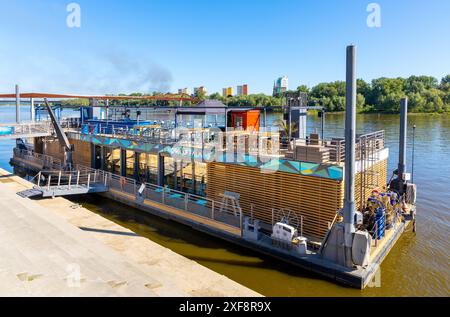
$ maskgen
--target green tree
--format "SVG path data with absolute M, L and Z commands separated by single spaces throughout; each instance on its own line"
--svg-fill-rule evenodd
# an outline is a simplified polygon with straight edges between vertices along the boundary
M 307 85 L 302 85 L 298 87 L 297 86 L 297 91 L 299 92 L 310 93 L 310 91 L 309 87 L 305 86 Z
M 407 93 L 423 93 L 424 91 L 438 87 L 438 81 L 436 78 L 429 76 L 412 76 L 407 79 L 406 80 L 405 85 L 405 89 Z
M 380 78 L 372 81 L 372 87 L 370 95 L 368 97 L 368 103 L 373 106 L 376 111 L 383 112 L 398 112 L 401 98 L 405 97 L 406 95 L 404 91 L 406 80 L 402 78 Z
M 442 85 L 450 84 L 450 75 L 446 75 L 446 76 L 442 78 L 441 82 L 441 86 Z

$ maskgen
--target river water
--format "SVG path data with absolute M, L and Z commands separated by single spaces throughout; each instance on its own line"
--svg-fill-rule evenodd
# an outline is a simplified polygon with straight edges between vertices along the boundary
M 409 119 L 410 129 L 408 155 L 408 167 L 411 172 L 412 144 L 412 125 L 416 124 L 414 180 L 418 187 L 418 230 L 416 234 L 408 232 L 403 235 L 384 262 L 380 269 L 379 283 L 362 291 L 337 285 L 317 276 L 273 259 L 198 232 L 188 227 L 152 216 L 110 200 L 98 197 L 79 197 L 74 200 L 85 207 L 106 217 L 133 231 L 234 280 L 266 296 L 450 296 L 450 270 L 449 266 L 450 246 L 449 240 L 450 210 L 450 115 L 410 114 Z M 380 130 L 386 130 L 386 141 L 390 151 L 389 172 L 395 170 L 398 160 L 399 115 L 389 115 L 365 114 L 357 116 L 357 125 L 358 133 Z M 344 116 L 340 114 L 327 114 L 326 121 L 325 137 L 344 136 Z M 9 141 L 0 141 L 0 167 L 10 170 L 9 161 L 14 143 Z M 320 120 L 315 116 L 309 116 L 308 121 L 308 132 L 320 131 Z M 13 113 L 5 115 L 3 108 L 1 122 L 13 121 Z M 268 121 L 276 119 L 278 115 L 271 115 Z

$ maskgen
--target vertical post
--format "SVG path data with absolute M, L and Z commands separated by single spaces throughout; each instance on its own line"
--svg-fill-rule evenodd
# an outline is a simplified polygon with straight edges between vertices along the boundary
M 100 169 L 103 170 L 105 170 L 105 147 L 103 146 L 101 146 L 101 165 Z
M 90 186 L 91 174 L 90 172 L 88 175 L 87 186 L 88 190 Z
M 401 100 L 400 117 L 400 136 L 399 155 L 398 172 L 399 188 L 399 192 L 401 196 L 404 192 L 404 185 L 405 183 L 404 174 L 406 171 L 406 157 L 407 135 L 407 123 L 408 101 L 407 97 Z
M 58 188 L 60 185 L 61 179 L 62 173 L 63 172 L 59 171 L 58 182 Z
M 164 155 L 163 157 L 160 153 L 158 156 L 158 178 L 157 185 L 163 187 L 164 185 L 165 168 Z
M 267 126 L 267 110 L 265 106 L 264 108 L 264 128 L 268 127 Z
M 414 123 L 413 130 L 413 140 L 412 157 L 412 169 L 411 171 L 412 175 L 411 182 L 414 183 L 414 174 L 415 156 L 415 140 L 416 126 Z
M 178 122 L 178 109 L 175 109 L 175 121 L 174 119 L 175 123 L 174 121 L 175 127 L 175 137 L 177 141 Z
M 76 184 L 78 187 L 79 184 L 80 172 L 78 169 L 77 176 L 77 180 Z
M 224 110 L 225 114 L 225 132 L 229 131 L 228 130 L 228 113 L 227 109 Z
M 32 122 L 34 123 L 36 120 L 35 113 L 35 109 L 34 98 L 30 98 L 30 117 Z
M 17 85 L 15 86 L 16 100 L 16 123 L 20 124 L 21 120 L 20 115 L 20 94 L 19 85 Z
M 106 99 L 105 103 L 106 107 L 105 112 L 106 118 L 106 122 L 108 126 L 109 116 L 109 99 Z
M 122 149 L 120 149 L 120 175 L 122 176 L 126 176 L 127 165 L 126 150 Z
M 174 170 L 173 178 L 174 182 L 174 189 L 177 190 L 178 190 L 178 165 L 176 160 L 174 158 L 173 162 Z
M 323 108 L 321 111 L 321 134 L 322 144 L 323 146 L 324 138 L 324 134 L 325 118 L 325 111 Z
M 356 52 L 356 48 L 353 44 L 347 47 L 346 76 L 346 109 L 345 132 L 345 187 L 344 212 L 344 217 L 345 233 L 344 237 L 345 255 L 345 263 L 347 267 L 352 267 L 352 253 L 353 235 L 355 231 L 354 221 L 355 209 L 355 155 L 356 123 Z
M 134 154 L 134 176 L 135 180 L 139 180 L 140 174 L 140 153 L 136 152 Z
M 50 190 L 51 182 L 51 175 L 49 175 L 48 180 L 48 185 L 47 183 L 48 190 Z
M 68 185 L 70 191 L 71 188 L 72 176 L 72 174 L 70 171 L 69 178 L 69 187 Z
M 95 169 L 96 167 L 96 158 L 97 160 L 96 153 L 96 145 L 92 143 L 91 142 L 90 151 L 91 161 L 91 165 L 90 167 Z
M 194 158 L 192 158 L 191 164 L 192 170 L 192 174 L 191 172 L 192 179 L 193 193 L 196 194 L 197 194 L 197 188 L 196 171 L 196 163 Z
M 290 101 L 288 104 L 288 117 L 289 131 L 288 140 L 289 144 L 290 144 L 292 137 L 292 112 L 290 104 Z
M 42 172 L 39 172 L 38 177 L 38 183 L 37 184 L 38 188 L 40 188 L 40 184 L 41 180 Z

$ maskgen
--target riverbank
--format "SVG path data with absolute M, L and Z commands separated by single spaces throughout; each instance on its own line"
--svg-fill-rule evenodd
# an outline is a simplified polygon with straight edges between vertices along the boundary
M 0 275 L 3 281 L 0 286 L 0 295 L 5 296 L 202 296 L 236 297 L 259 296 L 259 294 L 174 252 L 88 210 L 63 198 L 40 200 L 23 199 L 15 194 L 19 191 L 32 187 L 31 183 L 0 169 L 0 212 L 3 220 L 0 224 L 2 236 L 0 247 Z

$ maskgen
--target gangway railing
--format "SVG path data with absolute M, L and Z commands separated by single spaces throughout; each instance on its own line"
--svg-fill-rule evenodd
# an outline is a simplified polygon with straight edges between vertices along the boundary
M 11 139 L 29 137 L 36 137 L 47 136 L 51 135 L 52 131 L 52 127 L 50 122 L 38 122 L 34 123 L 10 124 L 0 124 L 0 139 Z
M 47 121 L 43 121 L 20 123 L 4 123 L 0 124 L 0 139 L 16 139 L 32 137 L 41 137 L 53 135 L 54 129 L 51 121 Z M 60 121 L 61 126 L 65 129 L 75 129 L 80 127 L 80 123 L 78 118 L 66 118 Z
M 63 163 L 60 159 L 45 155 L 37 153 L 33 151 L 27 150 L 23 150 L 16 148 L 13 150 L 14 158 L 18 158 L 22 159 L 26 163 L 34 165 L 42 170 L 63 170 Z
M 53 188 L 62 188 L 70 190 L 73 188 L 82 187 L 90 188 L 96 185 L 102 185 L 107 187 L 107 175 L 103 174 L 103 175 L 97 171 L 92 173 L 78 170 L 68 171 L 40 171 L 36 177 L 36 184 L 35 188 L 40 189 L 49 190 Z
M 80 165 L 75 165 L 73 171 L 63 171 L 62 166 L 59 160 L 55 159 L 58 164 L 52 164 L 57 169 L 43 170 L 35 177 L 37 184 L 37 189 L 50 191 L 60 188 L 68 191 L 81 186 L 86 187 L 96 186 L 101 187 L 103 191 L 115 190 L 128 195 L 132 199 L 145 204 L 145 201 L 156 202 L 196 216 L 220 223 L 239 229 L 240 235 L 242 235 L 243 221 L 243 212 L 240 207 L 237 209 L 233 206 L 201 196 L 168 188 L 169 187 L 159 186 L 154 184 L 138 182 L 134 179 L 117 175 L 107 171 L 99 170 Z M 42 164 L 46 161 L 52 161 L 52 157 L 25 150 L 15 149 L 14 156 L 23 160 L 30 158 Z

